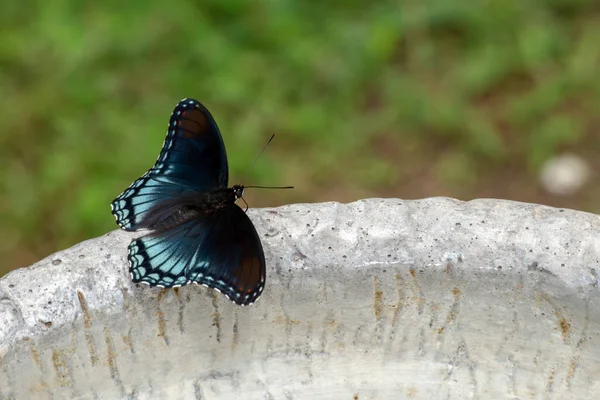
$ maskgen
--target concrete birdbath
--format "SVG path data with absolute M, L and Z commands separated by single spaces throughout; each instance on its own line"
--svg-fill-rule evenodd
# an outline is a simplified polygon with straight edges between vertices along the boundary
M 267 262 L 267 285 L 259 302 L 248 307 L 237 307 L 216 291 L 194 285 L 166 290 L 131 283 L 126 260 L 128 242 L 137 235 L 117 230 L 52 255 L 31 266 L 11 272 L 0 281 L 0 399 L 562 399 L 591 399 L 600 396 L 600 218 L 594 214 L 502 200 L 478 200 L 463 202 L 443 197 L 419 200 L 371 199 L 350 203 L 299 204 L 276 208 L 248 210 L 262 240 Z

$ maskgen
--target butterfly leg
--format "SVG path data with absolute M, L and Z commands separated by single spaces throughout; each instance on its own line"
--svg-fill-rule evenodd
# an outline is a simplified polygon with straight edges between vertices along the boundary
M 249 205 L 248 207 L 248 204 L 243 197 L 240 197 L 242 201 L 243 201 L 245 205 L 245 209 L 244 212 L 246 213 L 248 209 Z

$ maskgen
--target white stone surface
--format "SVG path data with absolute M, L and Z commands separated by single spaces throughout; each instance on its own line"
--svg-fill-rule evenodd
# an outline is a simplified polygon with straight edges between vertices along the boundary
M 0 399 L 573 399 L 596 399 L 600 391 L 600 290 L 598 286 L 600 251 L 600 219 L 597 215 L 530 204 L 496 200 L 458 201 L 442 197 L 421 200 L 373 199 L 350 203 L 301 204 L 249 212 L 263 240 L 269 277 L 262 298 L 254 305 L 243 308 L 234 305 L 219 293 L 195 285 L 175 290 L 160 290 L 132 284 L 127 273 L 127 244 L 135 235 L 117 230 L 50 256 L 28 268 L 17 270 L 0 280 Z

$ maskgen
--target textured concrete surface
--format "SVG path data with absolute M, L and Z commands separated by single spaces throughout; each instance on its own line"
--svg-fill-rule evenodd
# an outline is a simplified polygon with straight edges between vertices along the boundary
M 236 307 L 220 294 L 197 285 L 169 291 L 133 285 L 127 273 L 127 244 L 134 235 L 117 230 L 50 256 L 28 268 L 17 270 L 0 280 L 0 399 L 9 399 L 379 399 L 595 399 L 600 391 L 600 290 L 598 286 L 600 251 L 600 218 L 593 214 L 493 199 L 462 202 L 442 197 L 421 200 L 373 199 L 347 204 L 330 203 L 289 206 L 249 211 L 262 239 L 267 259 L 268 281 L 260 301 L 249 307 Z

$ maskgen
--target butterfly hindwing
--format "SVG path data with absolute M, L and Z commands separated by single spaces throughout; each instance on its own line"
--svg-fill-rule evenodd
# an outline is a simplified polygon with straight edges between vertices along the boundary
M 260 295 L 265 285 L 265 259 L 261 243 L 257 233 L 252 223 L 244 211 L 238 205 L 233 204 L 221 213 L 206 242 L 210 256 L 211 262 L 205 264 L 199 263 L 189 264 L 188 277 L 193 283 L 205 284 L 226 294 L 230 299 L 238 304 L 252 304 Z
M 247 305 L 257 300 L 263 290 L 265 282 L 265 261 L 261 242 L 255 229 L 245 212 L 234 203 L 230 203 L 225 207 L 217 211 L 203 215 L 168 230 L 150 234 L 132 241 L 129 247 L 130 270 L 133 281 L 146 283 L 151 286 L 172 287 L 193 283 L 202 284 L 220 291 L 236 304 Z
M 112 212 L 120 226 L 127 230 L 136 230 L 144 227 L 141 223 L 146 213 L 160 201 L 194 191 L 202 191 L 228 186 L 228 169 L 226 153 L 222 137 L 214 119 L 207 109 L 198 101 L 191 99 L 182 99 L 175 108 L 170 118 L 167 136 L 155 165 L 111 203 Z

